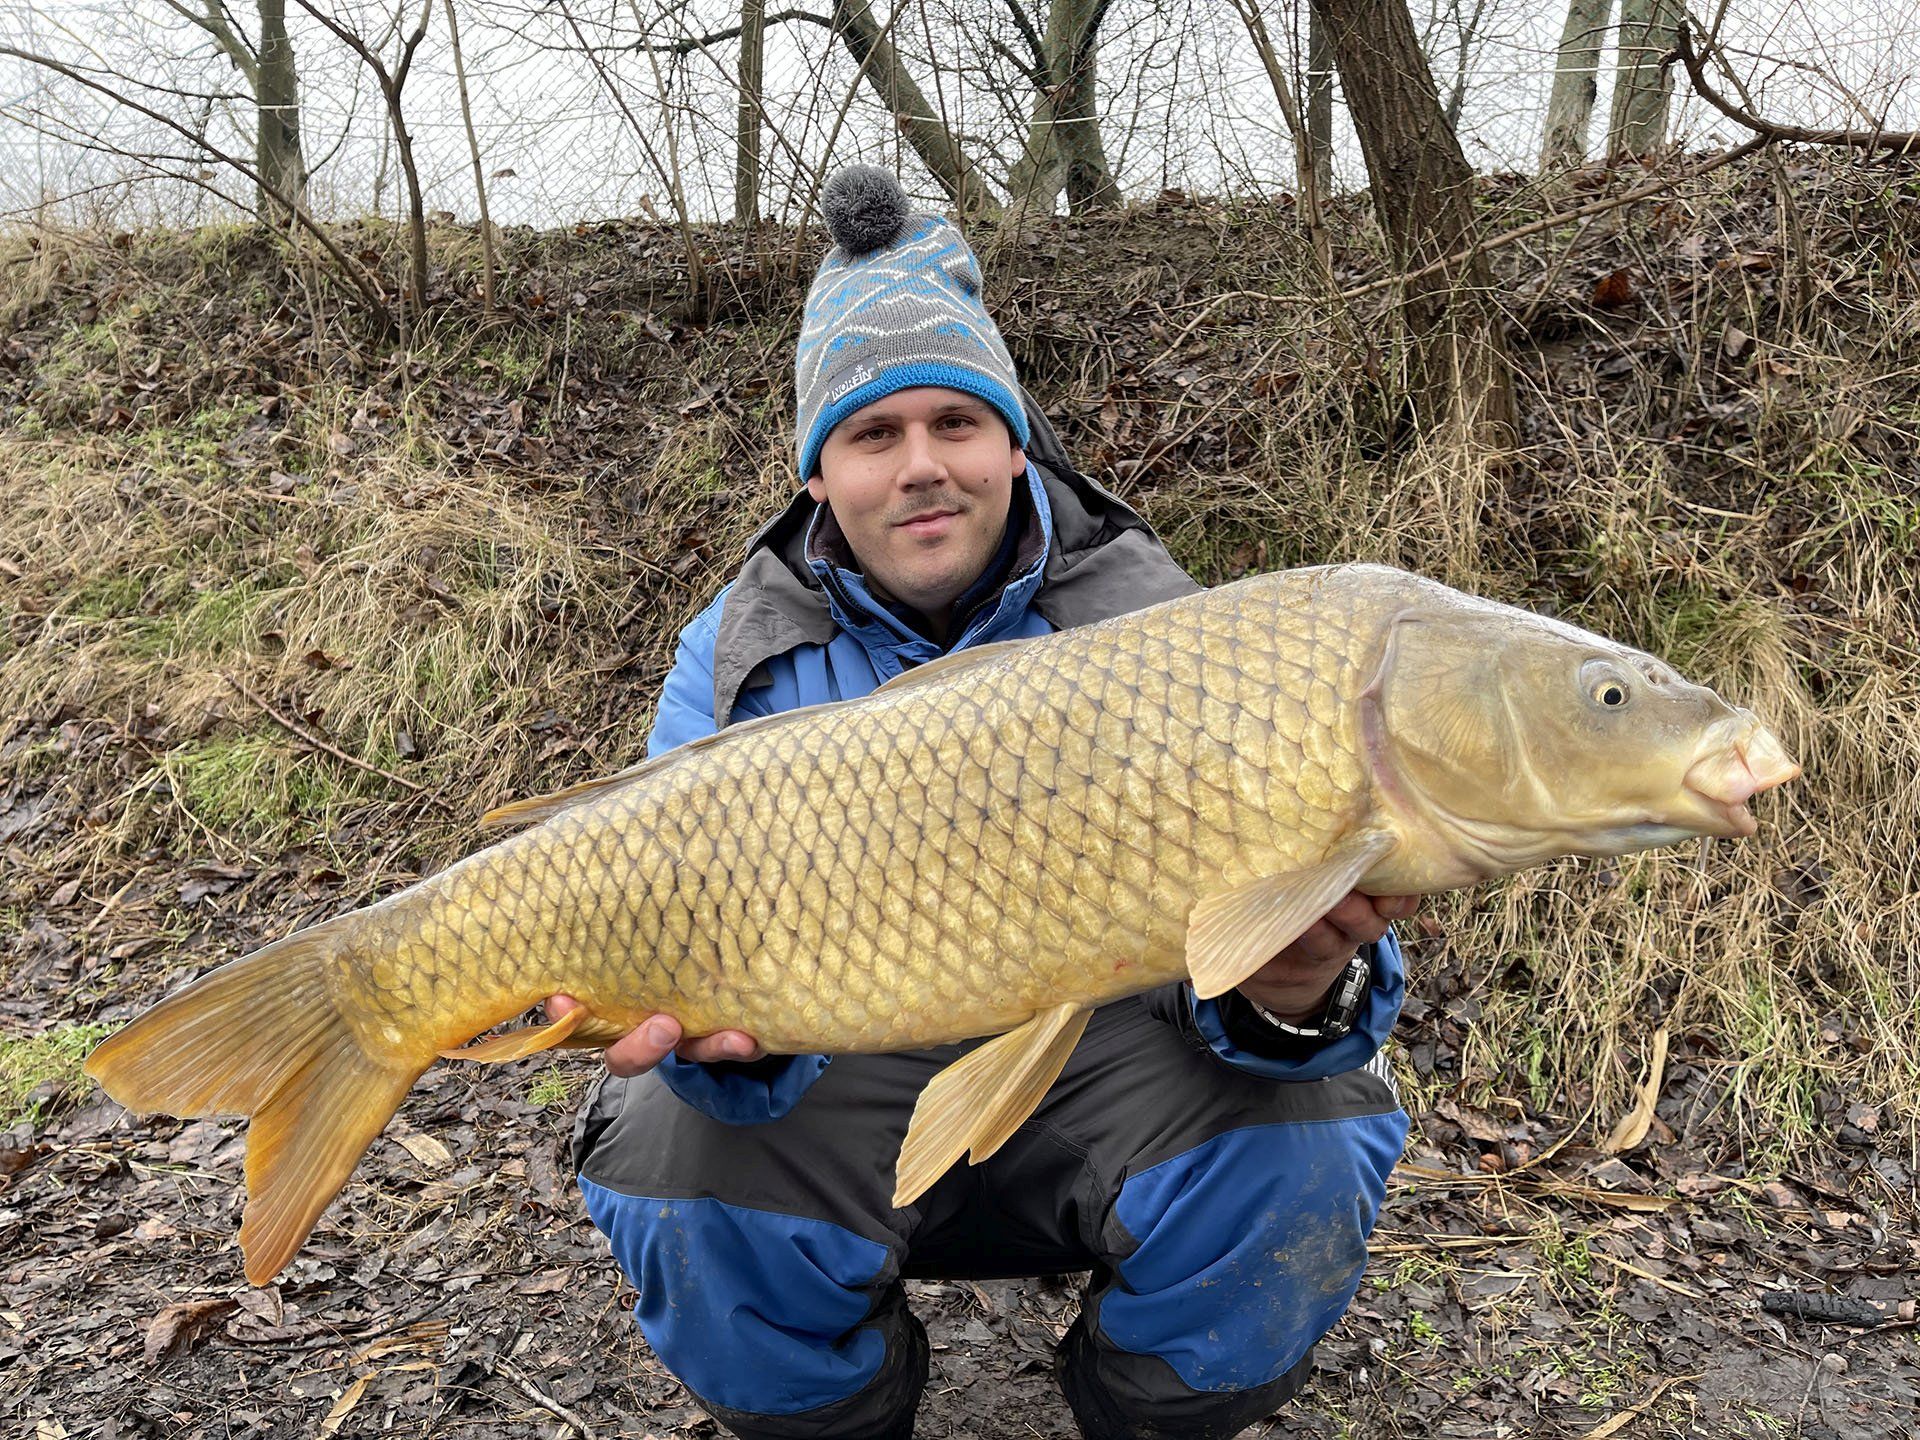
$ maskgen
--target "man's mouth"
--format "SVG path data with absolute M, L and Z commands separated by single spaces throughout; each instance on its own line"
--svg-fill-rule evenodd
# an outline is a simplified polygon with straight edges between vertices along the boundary
M 940 532 L 959 513 L 951 508 L 921 512 L 896 523 L 896 527 L 913 534 L 931 534 Z

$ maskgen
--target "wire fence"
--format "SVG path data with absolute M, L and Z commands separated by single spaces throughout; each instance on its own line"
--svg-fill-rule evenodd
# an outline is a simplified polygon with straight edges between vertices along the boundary
M 593 0 L 421 0 L 393 5 L 296 1 L 283 7 L 298 75 L 298 124 L 311 210 L 325 220 L 405 213 L 401 152 L 374 67 L 341 38 L 350 33 L 394 73 L 425 6 L 425 31 L 406 73 L 400 101 L 427 210 L 468 222 L 477 216 L 476 149 L 494 223 L 543 227 L 683 209 L 696 222 L 735 215 L 744 104 L 760 160 L 755 211 L 788 224 L 807 214 L 823 169 L 863 159 L 896 168 L 919 199 L 942 204 L 949 198 L 923 159 L 928 129 L 941 133 L 989 193 L 1005 198 L 1034 149 L 1036 104 L 1048 103 L 1047 45 L 1063 11 L 1096 16 L 1092 104 L 1051 124 L 1084 127 L 1121 197 L 1173 191 L 1264 200 L 1296 188 L 1296 144 L 1246 16 L 1260 13 L 1282 78 L 1302 97 L 1315 86 L 1305 0 L 1049 0 L 850 0 Z M 34 1 L 0 5 L 0 217 L 42 216 L 76 224 L 199 224 L 246 214 L 253 187 L 209 150 L 251 161 L 260 110 L 243 54 L 258 41 L 262 1 L 226 5 L 225 0 Z M 1770 118 L 1799 125 L 1920 128 L 1920 13 L 1890 0 L 1738 0 L 1692 22 L 1717 37 L 1728 89 Z M 1570 1 L 1410 0 L 1432 73 L 1470 162 L 1483 171 L 1535 171 Z M 1598 47 L 1586 153 L 1604 148 L 1623 26 L 1613 0 L 1570 0 Z M 1693 148 L 1745 138 L 1738 126 L 1692 97 L 1676 67 L 1666 143 Z M 1338 104 L 1336 78 L 1330 158 L 1336 188 L 1365 183 L 1359 148 Z M 753 87 L 744 34 L 763 16 L 762 79 Z M 468 105 L 463 113 L 451 20 L 457 23 Z M 1617 0 L 1620 11 L 1656 9 L 1674 0 Z M 240 40 L 240 62 L 221 44 L 218 27 Z

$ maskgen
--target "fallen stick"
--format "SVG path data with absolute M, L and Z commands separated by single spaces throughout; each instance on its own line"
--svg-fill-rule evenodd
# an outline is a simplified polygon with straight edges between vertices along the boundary
M 313 749 L 331 756 L 363 771 L 373 774 L 422 797 L 444 811 L 451 810 L 437 794 L 419 784 L 356 757 L 312 733 L 277 709 L 252 691 L 232 673 L 222 671 L 223 676 L 235 690 L 297 739 Z

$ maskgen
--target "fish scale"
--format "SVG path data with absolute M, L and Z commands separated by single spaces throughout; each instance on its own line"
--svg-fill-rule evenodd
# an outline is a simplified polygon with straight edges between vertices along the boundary
M 280 940 L 193 983 L 102 1043 L 86 1068 L 133 1108 L 249 1115 L 247 1275 L 264 1283 L 290 1257 L 412 1083 L 437 1056 L 506 1061 L 558 1044 L 604 1044 L 658 1010 L 675 1015 L 688 1035 L 744 1029 L 774 1052 L 886 1051 L 998 1035 L 934 1077 L 916 1106 L 899 1162 L 896 1203 L 907 1204 L 963 1152 L 979 1160 L 1015 1130 L 1057 1075 L 1093 1006 L 1188 976 L 1203 999 L 1242 983 L 1353 887 L 1390 895 L 1450 888 L 1566 853 L 1619 854 L 1695 834 L 1751 834 L 1744 799 L 1798 770 L 1754 718 L 1613 642 L 1381 566 L 1338 566 L 1254 578 L 1076 630 L 958 653 L 909 672 L 864 699 L 752 720 L 611 777 L 496 812 L 535 824 L 384 901 Z M 556 992 L 583 1005 L 559 1021 L 452 1049 Z M 1587 677 L 1595 666 L 1648 698 L 1635 716 L 1607 718 Z
M 629 1021 L 665 1009 L 691 1032 L 743 1028 L 774 1050 L 883 1050 L 946 1043 L 1023 1019 L 1068 980 L 1105 971 L 1097 1000 L 1184 974 L 1184 919 L 1198 874 L 1235 875 L 1292 861 L 1363 798 L 1357 737 L 1338 728 L 1362 667 L 1327 639 L 1349 634 L 1281 589 L 1262 595 L 1220 591 L 1144 625 L 1113 622 L 1024 647 L 1025 653 L 872 703 L 850 723 L 831 710 L 780 725 L 588 800 L 466 862 L 417 903 L 419 935 L 396 946 L 422 985 L 383 992 L 393 1013 L 423 1005 L 433 976 L 481 972 L 529 1003 L 561 987 L 608 1020 Z M 1140 763 L 1125 748 L 1146 712 L 1166 720 L 1143 728 L 1163 741 Z M 739 816 L 758 817 L 768 843 L 749 848 L 733 834 Z M 1273 682 L 1305 671 L 1314 677 L 1303 702 Z M 484 940 L 454 916 L 488 916 Z M 536 956 L 569 956 L 568 966 L 527 962 Z

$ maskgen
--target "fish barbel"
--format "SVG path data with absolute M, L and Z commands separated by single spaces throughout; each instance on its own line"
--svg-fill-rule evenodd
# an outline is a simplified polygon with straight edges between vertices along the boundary
M 242 1242 L 249 1280 L 264 1284 L 290 1259 L 415 1080 L 440 1055 L 503 1062 L 559 1044 L 603 1044 L 657 1010 L 677 1016 L 688 1036 L 737 1027 L 776 1052 L 880 1052 L 996 1035 L 939 1073 L 920 1096 L 898 1163 L 896 1204 L 908 1204 L 965 1152 L 983 1160 L 1024 1121 L 1061 1070 L 1094 1006 L 1184 977 L 1206 998 L 1239 985 L 1351 890 L 1408 895 L 1462 886 L 1570 854 L 1613 856 L 1700 835 L 1752 835 L 1751 796 L 1800 773 L 1768 729 L 1655 658 L 1570 626 L 1382 566 L 1346 565 L 1259 576 L 1067 632 L 956 653 L 909 672 L 864 698 L 747 721 L 607 778 L 493 812 L 489 820 L 538 822 L 384 900 L 286 937 L 192 982 L 97 1046 L 85 1069 L 131 1110 L 250 1116 Z M 464 1043 L 558 991 L 582 1002 L 561 1021 Z

